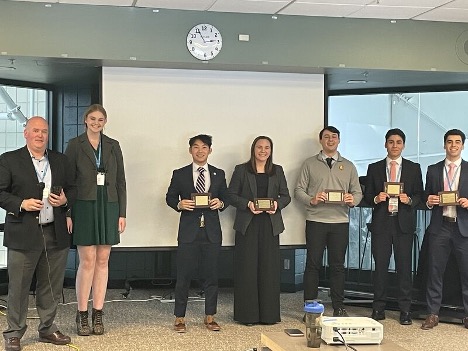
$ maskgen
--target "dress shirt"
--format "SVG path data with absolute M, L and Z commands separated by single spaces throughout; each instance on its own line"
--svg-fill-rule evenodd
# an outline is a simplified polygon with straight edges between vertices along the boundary
M 52 177 L 50 165 L 49 161 L 47 157 L 47 153 L 45 153 L 43 157 L 37 160 L 31 153 L 31 158 L 35 169 L 38 180 L 38 182 L 42 182 L 45 184 L 45 188 L 51 189 L 52 183 Z M 49 201 L 48 197 L 42 199 L 44 205 L 39 214 L 39 223 L 44 224 L 53 222 L 54 220 L 53 208 Z
M 332 167 L 337 161 L 337 157 L 338 159 L 336 152 L 333 156 L 329 156 L 327 155 L 322 151 L 320 151 L 321 156 L 324 162 L 327 163 L 326 159 L 328 158 L 332 158 L 332 164 L 331 162 Z
M 386 157 L 386 164 L 387 169 L 386 173 L 387 177 L 387 181 L 391 181 L 390 178 L 390 166 L 391 168 L 390 162 L 392 161 L 396 161 L 396 182 L 400 182 L 401 174 L 401 168 L 402 160 L 402 156 L 401 156 L 394 160 L 393 160 L 388 157 Z
M 210 175 L 207 162 L 205 165 L 201 166 L 200 166 L 195 163 L 192 164 L 193 172 L 193 179 L 194 187 L 196 187 L 196 183 L 199 175 L 200 173 L 198 170 L 199 167 L 201 167 L 205 169 L 204 175 L 205 181 L 205 192 L 209 192 L 208 191 L 210 188 L 211 182 Z
M 453 184 L 451 184 L 451 190 L 456 191 L 458 188 L 460 175 L 461 169 L 460 170 L 462 158 L 461 157 L 457 160 L 453 162 L 446 159 L 445 160 L 443 174 L 444 183 L 446 179 L 449 171 L 449 165 L 450 163 L 454 163 L 456 165 L 455 170 L 455 178 L 453 181 Z M 456 207 L 457 206 L 446 206 L 443 211 L 443 215 L 449 217 L 455 218 L 457 216 Z M 449 182 L 453 180 L 451 179 L 449 179 Z

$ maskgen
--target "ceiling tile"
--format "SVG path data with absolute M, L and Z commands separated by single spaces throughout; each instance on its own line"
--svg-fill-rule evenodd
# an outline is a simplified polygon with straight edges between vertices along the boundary
M 438 21 L 451 22 L 468 22 L 468 10 L 462 9 L 452 9 L 438 8 L 440 9 L 433 10 L 421 15 L 414 18 L 416 20 Z
M 136 5 L 134 5 L 138 7 L 163 8 L 171 9 L 194 10 L 203 11 L 209 9 L 216 0 L 137 0 Z
M 379 5 L 386 6 L 399 6 L 420 7 L 436 7 L 453 2 L 453 0 L 379 0 Z M 377 5 L 375 0 L 373 4 Z
M 445 5 L 440 8 L 444 8 L 463 9 L 468 9 L 468 0 L 456 0 L 451 2 L 446 5 Z
M 364 7 L 363 5 L 343 5 L 321 4 L 313 4 L 304 2 L 296 2 L 287 7 L 279 13 L 281 14 L 290 15 L 317 16 L 334 17 L 345 17 L 352 13 L 356 12 Z
M 366 5 L 371 4 L 375 2 L 375 0 L 301 0 L 296 2 L 313 4 L 317 4 L 324 5 L 322 4 L 341 5 Z
M 371 5 L 362 8 L 362 9 L 352 14 L 347 17 L 356 18 L 370 18 L 393 19 L 410 19 L 427 11 L 432 8 L 401 6 L 403 7 L 393 6 Z
M 119 6 L 132 6 L 133 2 L 133 0 L 59 0 L 58 3 L 69 4 L 90 5 L 100 5 Z
M 249 13 L 262 13 L 273 14 L 277 12 L 291 2 L 290 0 L 267 0 L 269 1 L 261 0 L 217 0 L 209 10 L 211 11 L 226 12 Z

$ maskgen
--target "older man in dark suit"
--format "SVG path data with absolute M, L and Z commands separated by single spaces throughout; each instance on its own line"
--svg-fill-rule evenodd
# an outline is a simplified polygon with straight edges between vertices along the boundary
M 29 119 L 24 130 L 26 146 L 17 150 L 5 153 L 0 156 L 0 205 L 6 212 L 4 245 L 8 248 L 8 270 L 9 276 L 7 321 L 8 327 L 3 333 L 5 340 L 5 351 L 21 350 L 20 340 L 27 329 L 26 321 L 28 309 L 29 290 L 34 272 L 36 272 L 37 283 L 36 288 L 36 306 L 40 321 L 38 328 L 39 334 L 39 341 L 63 346 L 71 342 L 70 338 L 60 332 L 54 323 L 58 302 L 60 301 L 66 263 L 71 238 L 67 232 L 65 216 L 68 202 L 72 203 L 74 188 L 69 183 L 68 170 L 70 169 L 65 155 L 47 149 L 48 135 L 48 125 L 45 119 L 36 116 Z
M 406 135 L 398 128 L 388 130 L 385 137 L 385 147 L 387 151 L 387 157 L 382 160 L 368 166 L 364 198 L 367 204 L 372 204 L 373 209 L 372 223 L 370 227 L 372 235 L 372 252 L 375 262 L 373 311 L 372 318 L 376 320 L 385 320 L 385 310 L 387 294 L 387 288 L 388 268 L 393 247 L 398 283 L 398 302 L 400 310 L 400 325 L 412 325 L 411 311 L 412 271 L 411 272 L 413 237 L 416 227 L 416 209 L 421 202 L 423 190 L 421 170 L 419 165 L 403 158 L 401 154 L 405 146 Z M 385 182 L 395 182 L 402 183 L 403 190 L 391 198 L 384 186 Z
M 426 206 L 432 210 L 431 221 L 426 233 L 429 245 L 428 250 L 429 263 L 426 296 L 428 315 L 421 327 L 424 330 L 429 330 L 438 325 L 439 320 L 438 316 L 442 299 L 443 279 L 448 259 L 453 251 L 459 268 L 462 291 L 462 298 L 465 314 L 463 321 L 464 327 L 468 329 L 468 199 L 468 163 L 461 158 L 461 153 L 464 148 L 465 134 L 456 128 L 446 132 L 444 136 L 444 147 L 446 154 L 446 159 L 428 167 L 425 194 L 427 199 Z M 445 202 L 440 203 L 439 191 L 458 192 L 458 198 L 455 203 Z
M 219 331 L 220 327 L 214 319 L 217 307 L 218 287 L 218 278 L 217 274 L 218 258 L 222 240 L 222 235 L 218 211 L 227 208 L 227 188 L 224 171 L 207 164 L 208 157 L 211 153 L 212 138 L 208 135 L 201 134 L 193 137 L 189 141 L 189 151 L 194 162 L 174 171 L 166 196 L 166 203 L 175 210 L 181 213 L 178 234 L 177 267 L 177 280 L 175 290 L 175 307 L 174 312 L 175 318 L 174 328 L 178 333 L 186 332 L 185 316 L 188 298 L 190 283 L 196 269 L 200 263 L 200 272 L 204 281 L 205 303 L 205 316 L 204 323 L 209 330 Z M 205 207 L 196 206 L 196 202 L 192 197 L 193 193 L 210 194 L 210 199 Z

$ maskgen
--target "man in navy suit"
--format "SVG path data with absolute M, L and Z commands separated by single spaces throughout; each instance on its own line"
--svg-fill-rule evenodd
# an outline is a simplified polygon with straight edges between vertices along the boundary
M 423 193 L 423 186 L 420 165 L 403 158 L 401 154 L 405 146 L 406 135 L 399 128 L 388 130 L 385 137 L 386 158 L 368 166 L 364 198 L 367 203 L 372 205 L 373 209 L 372 222 L 370 228 L 372 235 L 372 252 L 375 263 L 374 286 L 374 297 L 372 318 L 376 320 L 385 320 L 385 311 L 387 291 L 388 268 L 393 247 L 398 283 L 398 302 L 400 310 L 400 325 L 412 325 L 411 311 L 412 271 L 411 272 L 413 238 L 416 228 L 416 208 L 420 205 Z M 398 196 L 391 198 L 384 188 L 384 182 L 403 182 L 403 189 Z
M 456 128 L 446 132 L 444 136 L 444 147 L 446 154 L 445 160 L 429 166 L 427 172 L 425 195 L 427 199 L 427 208 L 432 209 L 431 220 L 426 232 L 429 245 L 428 250 L 429 263 L 426 296 L 428 315 L 421 327 L 424 330 L 429 330 L 438 325 L 439 320 L 438 315 L 442 300 L 443 278 L 447 262 L 452 251 L 459 267 L 462 292 L 462 298 L 465 314 L 463 321 L 464 327 L 468 329 L 468 188 L 468 163 L 461 158 L 461 153 L 464 148 L 465 134 Z M 458 191 L 457 205 L 445 205 L 440 202 L 439 191 Z
M 200 134 L 189 139 L 189 151 L 194 162 L 174 171 L 166 196 L 166 203 L 175 210 L 181 213 L 178 232 L 177 269 L 177 280 L 175 290 L 175 306 L 174 313 L 175 317 L 174 330 L 181 333 L 186 332 L 185 317 L 190 283 L 196 269 L 200 264 L 200 274 L 204 280 L 205 306 L 205 316 L 204 323 L 209 330 L 219 331 L 220 327 L 214 319 L 217 307 L 218 287 L 218 278 L 217 274 L 218 258 L 222 240 L 222 235 L 218 212 L 224 210 L 227 206 L 227 188 L 224 171 L 207 164 L 208 157 L 211 153 L 212 137 L 208 135 Z M 210 199 L 207 207 L 197 207 L 191 195 L 195 193 L 210 193 Z

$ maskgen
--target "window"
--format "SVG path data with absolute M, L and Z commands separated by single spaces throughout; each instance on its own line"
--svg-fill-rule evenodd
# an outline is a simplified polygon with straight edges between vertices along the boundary
M 460 129 L 466 134 L 466 122 L 468 107 L 468 91 L 447 91 L 445 92 L 423 92 L 401 93 L 329 96 L 329 107 L 328 124 L 337 127 L 341 133 L 339 150 L 342 155 L 354 162 L 360 176 L 366 175 L 368 164 L 381 160 L 386 156 L 386 150 L 384 146 L 386 132 L 392 128 L 399 128 L 404 131 L 407 137 L 403 156 L 408 159 L 420 163 L 424 182 L 427 166 L 444 159 L 443 136 L 447 130 L 455 128 Z M 348 268 L 370 270 L 372 266 L 370 239 L 366 225 L 371 220 L 371 210 L 355 208 L 350 213 L 350 243 L 348 251 L 347 264 Z M 427 222 L 425 214 L 422 210 L 418 215 L 417 234 L 418 243 L 421 244 Z M 414 257 L 416 262 L 418 257 L 418 247 L 416 247 Z M 464 150 L 461 156 L 466 158 L 468 152 Z M 392 258 L 390 270 L 394 270 L 394 263 Z
M 47 120 L 48 110 L 48 91 L 43 89 L 10 86 L 0 85 L 0 154 L 19 148 L 25 145 L 25 140 L 23 136 L 24 124 L 29 117 L 37 115 L 44 116 Z M 0 233 L 0 268 L 6 267 L 6 249 L 1 244 L 3 241 L 3 232 Z M 4 223 L 5 211 L 0 207 L 0 223 Z

